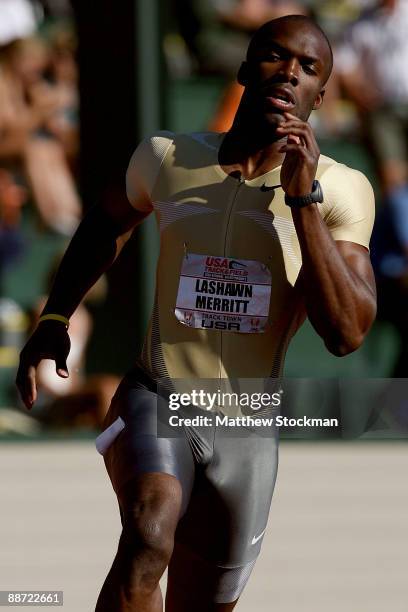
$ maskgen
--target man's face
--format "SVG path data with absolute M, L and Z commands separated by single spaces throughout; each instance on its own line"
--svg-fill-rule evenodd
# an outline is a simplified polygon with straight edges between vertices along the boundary
M 269 126 L 278 125 L 283 119 L 283 112 L 289 112 L 306 121 L 312 110 L 320 106 L 323 99 L 323 85 L 327 77 L 331 62 L 330 51 L 326 41 L 317 29 L 307 23 L 288 23 L 283 23 L 273 31 L 261 37 L 250 50 L 244 73 L 245 99 L 255 117 L 261 117 Z

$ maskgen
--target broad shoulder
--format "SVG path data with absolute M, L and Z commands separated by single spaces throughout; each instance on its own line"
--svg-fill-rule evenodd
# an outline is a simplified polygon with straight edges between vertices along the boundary
M 361 171 L 357 170 L 326 156 L 321 156 L 319 164 L 317 177 L 321 183 L 324 200 L 320 207 L 321 214 L 330 227 L 336 227 L 353 224 L 362 221 L 369 229 L 365 240 L 361 242 L 359 238 L 354 237 L 353 241 L 358 242 L 367 246 L 375 213 L 375 199 L 373 189 L 368 179 Z
M 328 187 L 342 189 L 352 185 L 356 186 L 359 185 L 372 191 L 371 183 L 363 172 L 357 169 L 353 168 L 330 157 L 323 155 L 321 155 L 319 159 L 318 170 L 317 174 L 320 182 Z
M 218 149 L 222 141 L 224 134 L 206 131 L 198 131 L 196 132 L 184 132 L 172 133 L 172 141 L 175 147 L 191 149 L 205 151 L 203 150 L 213 151 Z
M 209 151 L 218 149 L 222 140 L 223 134 L 205 131 L 199 132 L 175 132 L 167 130 L 162 130 L 153 133 L 143 139 L 136 149 L 132 157 L 134 161 L 139 160 L 141 155 L 145 155 L 150 158 L 162 159 L 171 146 L 178 149 L 197 150 L 205 150 Z

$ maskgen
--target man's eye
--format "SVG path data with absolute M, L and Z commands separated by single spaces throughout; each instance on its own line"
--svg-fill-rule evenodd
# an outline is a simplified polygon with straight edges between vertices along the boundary
M 308 64 L 303 64 L 302 67 L 303 70 L 306 74 L 315 75 L 316 73 L 313 67 Z
M 267 61 L 273 62 L 278 61 L 281 59 L 279 55 L 277 54 L 273 54 L 268 56 Z

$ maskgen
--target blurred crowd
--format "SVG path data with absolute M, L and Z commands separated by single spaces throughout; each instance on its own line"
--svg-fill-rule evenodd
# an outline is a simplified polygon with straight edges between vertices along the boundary
M 50 23 L 47 29 L 40 31 L 39 26 L 45 23 L 39 10 L 41 6 L 25 0 L 3 0 L 0 4 L 0 228 L 2 240 L 0 255 L 0 284 L 2 268 L 25 247 L 20 232 L 21 209 L 28 202 L 36 206 L 41 222 L 47 227 L 68 236 L 72 234 L 80 219 L 81 206 L 74 179 L 73 172 L 78 146 L 78 125 L 77 70 L 74 57 L 75 39 L 68 23 Z
M 163 48 L 169 77 L 175 80 L 204 77 L 224 80 L 224 90 L 208 125 L 196 125 L 197 129 L 229 130 L 243 90 L 234 80 L 251 35 L 264 21 L 288 14 L 305 14 L 313 16 L 328 34 L 333 46 L 335 62 L 333 74 L 327 86 L 323 108 L 310 119 L 319 138 L 328 142 L 350 141 L 365 151 L 377 179 L 377 221 L 371 247 L 379 291 L 379 318 L 389 322 L 396 328 L 400 341 L 399 355 L 390 376 L 406 377 L 408 372 L 408 141 L 408 0 L 171 0 L 167 8 L 171 18 L 163 34 Z M 15 265 L 25 252 L 24 209 L 34 211 L 38 231 L 69 238 L 81 219 L 82 207 L 77 185 L 77 167 L 79 144 L 79 110 L 75 34 L 69 0 L 0 0 L 0 389 L 2 368 L 15 367 L 16 353 L 11 353 L 6 331 L 34 326 L 45 297 L 38 294 L 28 326 L 24 315 L 5 293 L 2 284 L 5 268 Z M 40 371 L 43 403 L 37 418 L 44 423 L 99 424 L 117 380 L 114 376 L 86 377 L 85 353 L 92 327 L 92 318 L 84 305 L 73 319 L 72 379 L 62 387 L 47 364 Z M 0 431 L 7 414 L 0 410 Z
M 78 75 L 75 31 L 71 19 L 69 3 L 62 0 L 33 1 L 27 0 L 1 0 L 0 5 L 0 383 L 10 384 L 10 377 L 1 377 L 2 371 L 13 375 L 23 339 L 35 325 L 45 301 L 49 282 L 38 288 L 37 297 L 26 313 L 8 294 L 2 284 L 6 270 L 31 253 L 30 240 L 42 240 L 51 235 L 60 238 L 60 250 L 64 249 L 81 219 L 82 207 L 77 182 L 77 168 L 79 144 L 79 124 Z M 36 420 L 44 425 L 71 425 L 99 426 L 117 382 L 114 376 L 86 376 L 85 353 L 92 329 L 92 318 L 85 304 L 81 306 L 72 319 L 71 332 L 72 348 L 69 360 L 70 376 L 67 382 L 59 379 L 48 361 L 41 363 L 38 373 L 40 395 L 35 414 Z M 22 411 L 19 417 L 3 408 L 17 401 L 13 388 L 8 387 L 6 397 L 1 397 L 0 430 L 29 431 L 31 424 Z M 24 221 L 26 208 L 30 208 L 35 227 L 28 239 Z M 49 280 L 58 258 L 58 252 L 47 261 Z M 105 291 L 102 280 L 88 301 L 96 295 L 99 300 Z

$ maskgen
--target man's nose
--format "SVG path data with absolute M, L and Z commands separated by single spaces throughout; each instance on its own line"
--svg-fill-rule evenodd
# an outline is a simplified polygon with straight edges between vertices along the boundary
M 299 67 L 296 58 L 292 58 L 287 60 L 282 64 L 281 69 L 281 73 L 286 77 L 287 81 L 295 85 L 297 84 L 298 80 L 298 71 Z

